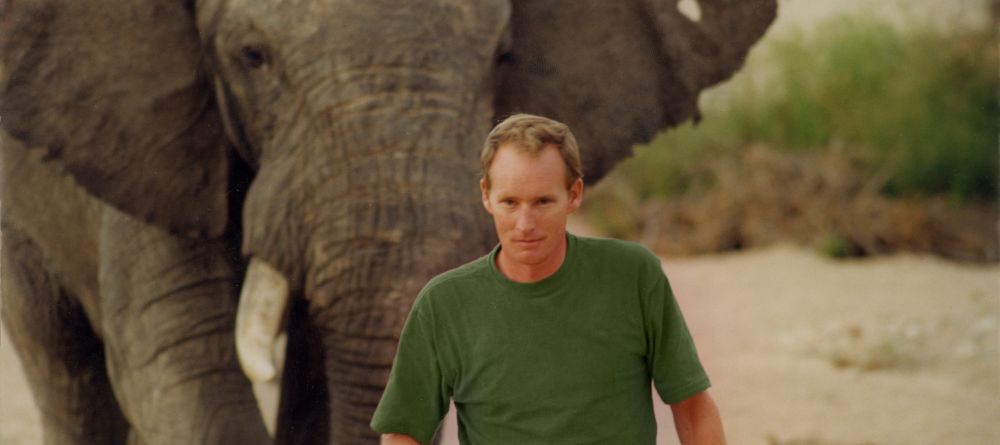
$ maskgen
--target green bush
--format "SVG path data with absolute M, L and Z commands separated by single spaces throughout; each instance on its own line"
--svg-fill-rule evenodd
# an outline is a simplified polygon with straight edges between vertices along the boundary
M 834 231 L 827 231 L 818 242 L 816 248 L 818 252 L 828 257 L 840 259 L 860 256 L 862 252 L 856 244 L 843 235 Z
M 602 234 L 613 238 L 628 239 L 634 239 L 639 235 L 641 218 L 637 213 L 640 207 L 632 190 L 624 183 L 617 181 L 588 191 L 586 216 L 590 224 Z
M 714 157 L 754 142 L 794 151 L 824 149 L 833 145 L 847 147 L 866 160 L 870 174 L 889 174 L 883 192 L 893 195 L 928 195 L 946 193 L 958 201 L 997 198 L 998 139 L 997 55 L 991 32 L 943 32 L 930 27 L 911 26 L 902 30 L 874 18 L 862 16 L 842 16 L 815 27 L 810 32 L 776 40 L 765 46 L 762 62 L 748 70 L 757 75 L 741 75 L 723 87 L 725 94 L 705 107 L 705 120 L 697 127 L 686 125 L 662 134 L 637 152 L 637 157 L 621 164 L 618 181 L 628 182 L 640 198 L 675 195 L 711 183 L 701 166 Z

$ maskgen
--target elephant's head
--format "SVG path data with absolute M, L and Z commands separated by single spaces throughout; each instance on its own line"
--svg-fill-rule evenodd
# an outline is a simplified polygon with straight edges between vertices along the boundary
M 147 221 L 191 237 L 239 236 L 250 264 L 242 295 L 265 310 L 246 314 L 245 368 L 265 379 L 272 370 L 267 355 L 285 306 L 267 293 L 309 302 L 301 320 L 320 334 L 327 404 L 322 421 L 333 437 L 372 435 L 366 424 L 387 376 L 400 327 L 419 288 L 433 275 L 484 253 L 495 240 L 478 198 L 477 152 L 493 121 L 516 111 L 546 115 L 568 123 L 580 141 L 587 181 L 597 180 L 630 150 L 662 128 L 698 117 L 698 92 L 729 77 L 775 17 L 775 0 L 701 0 L 701 18 L 696 22 L 677 12 L 676 0 L 586 1 L 504 1 L 300 0 L 257 2 L 243 0 L 38 2 L 18 1 L 5 19 L 5 36 L 19 36 L 6 44 L 3 125 L 14 136 L 48 150 L 81 185 L 114 206 Z

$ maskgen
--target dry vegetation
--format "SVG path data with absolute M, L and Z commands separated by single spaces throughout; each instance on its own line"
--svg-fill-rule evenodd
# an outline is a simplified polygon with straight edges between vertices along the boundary
M 966 26 L 944 26 L 927 18 L 905 20 L 912 9 L 891 18 L 860 11 L 837 16 L 768 38 L 752 53 L 747 68 L 734 79 L 702 98 L 705 120 L 696 127 L 688 125 L 663 133 L 591 190 L 584 209 L 592 224 L 611 236 L 639 240 L 668 255 L 716 252 L 766 245 L 778 241 L 794 241 L 839 258 L 906 251 L 924 252 L 962 260 L 997 262 L 1000 258 L 997 230 L 998 122 L 996 27 L 980 21 Z M 974 8 L 986 13 L 986 2 L 965 1 L 942 9 Z
M 638 218 L 636 231 L 657 251 L 669 254 L 690 254 L 761 246 L 784 240 L 815 247 L 832 256 L 860 256 L 905 251 L 928 252 L 962 260 L 981 261 L 1000 261 L 996 226 L 997 216 L 996 205 L 988 202 L 971 202 L 957 207 L 944 196 L 916 198 L 892 198 L 880 193 L 885 177 L 866 177 L 862 172 L 862 163 L 844 151 L 833 150 L 807 153 L 785 153 L 759 145 L 749 147 L 737 156 L 721 158 L 703 167 L 705 176 L 714 183 L 708 190 L 686 194 L 672 200 L 650 200 Z

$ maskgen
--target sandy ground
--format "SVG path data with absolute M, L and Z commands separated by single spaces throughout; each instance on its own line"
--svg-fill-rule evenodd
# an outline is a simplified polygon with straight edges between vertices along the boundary
M 908 255 L 841 262 L 826 259 L 798 247 L 779 246 L 761 250 L 688 259 L 665 259 L 664 266 L 694 334 L 704 362 L 715 384 L 712 392 L 720 407 L 731 444 L 940 444 L 1000 444 L 1000 353 L 998 349 L 1000 310 L 1000 266 L 959 264 L 930 257 Z M 16 356 L 5 336 L 0 339 L 0 444 L 41 444 L 37 416 Z M 660 444 L 677 443 L 669 421 L 669 408 L 661 405 L 657 414 L 661 425 Z M 448 443 L 454 443 L 454 425 L 445 425 Z
M 732 444 L 768 443 L 893 444 L 1000 444 L 1000 358 L 997 346 L 1000 309 L 1000 276 L 998 267 L 960 265 L 928 257 L 904 256 L 838 263 L 800 249 L 785 246 L 752 252 L 664 263 L 716 386 L 712 391 L 721 408 Z

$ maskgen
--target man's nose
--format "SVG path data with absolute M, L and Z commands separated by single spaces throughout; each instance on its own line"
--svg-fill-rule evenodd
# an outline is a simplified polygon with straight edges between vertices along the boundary
M 518 215 L 515 228 L 521 232 L 530 232 L 535 228 L 536 224 L 536 217 L 531 210 L 525 210 Z

